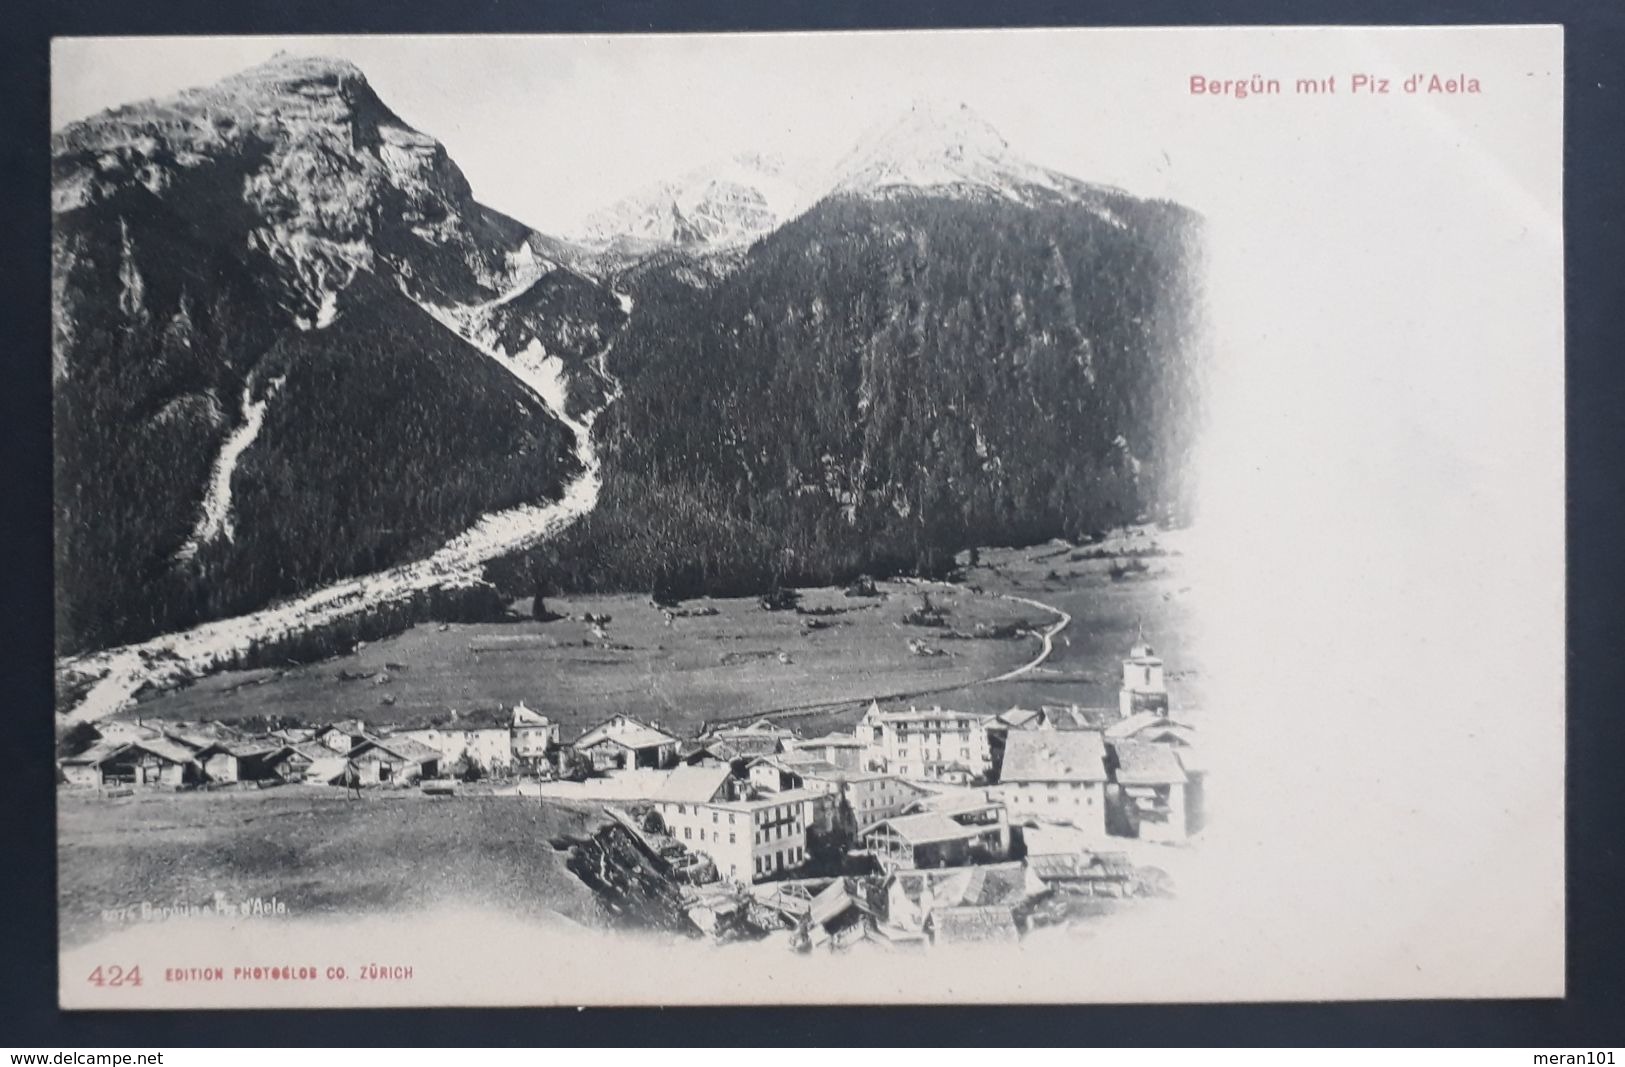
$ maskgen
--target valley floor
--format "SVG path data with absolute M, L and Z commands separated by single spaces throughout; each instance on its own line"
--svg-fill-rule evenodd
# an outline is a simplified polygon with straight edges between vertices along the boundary
M 975 712 L 1049 703 L 1115 707 L 1120 658 L 1142 625 L 1169 663 L 1177 707 L 1200 705 L 1200 669 L 1193 657 L 1186 589 L 1166 539 L 1153 537 L 1079 548 L 1055 545 L 981 551 L 964 584 L 880 582 L 880 598 L 848 598 L 838 589 L 802 590 L 802 613 L 763 610 L 752 597 L 688 601 L 670 618 L 637 594 L 549 599 L 557 621 L 424 625 L 329 660 L 279 670 L 225 671 L 141 702 L 120 718 L 235 721 L 282 716 L 312 725 L 354 716 L 380 726 L 525 705 L 559 722 L 566 740 L 615 713 L 628 713 L 685 735 L 704 723 L 770 715 L 803 732 L 848 728 L 870 701 L 935 703 Z M 923 594 L 945 613 L 945 629 L 909 625 L 903 617 L 920 606 Z M 1005 638 L 948 636 L 1015 624 L 1028 632 Z M 1070 618 L 1038 665 L 1041 632 L 1054 629 L 1063 611 Z M 1138 557 L 1147 569 L 1113 578 L 1111 567 Z M 611 617 L 598 635 L 585 615 Z M 910 649 L 911 641 L 933 653 L 927 656 Z
M 1044 629 L 1054 624 L 1056 616 L 1031 605 L 963 590 L 884 583 L 880 598 L 847 598 L 837 589 L 804 590 L 800 606 L 811 614 L 764 610 L 753 597 L 686 602 L 676 615 L 668 619 L 642 595 L 555 598 L 547 608 L 566 617 L 545 624 L 527 619 L 504 623 L 422 625 L 337 658 L 279 671 L 225 672 L 143 702 L 127 714 L 152 719 L 220 719 L 283 716 L 314 724 L 352 716 L 380 725 L 524 704 L 562 724 L 566 739 L 620 711 L 686 734 L 703 723 L 779 709 L 841 703 L 964 686 L 1030 662 L 1041 646 L 1031 633 L 1001 638 L 950 639 L 939 629 L 908 625 L 902 618 L 920 605 L 922 592 L 947 613 L 950 626 L 970 634 L 977 625 Z M 912 639 L 943 655 L 920 655 L 909 648 Z M 585 615 L 612 619 L 597 634 Z
M 1180 556 L 1169 540 L 1127 537 L 1106 545 L 983 549 L 961 584 L 882 582 L 880 598 L 849 598 L 832 589 L 802 591 L 804 613 L 765 610 L 753 600 L 689 601 L 669 619 L 639 596 L 560 598 L 547 605 L 571 618 L 478 625 L 423 625 L 340 658 L 284 671 L 227 672 L 137 705 L 142 718 L 221 719 L 285 716 L 312 723 L 359 715 L 377 726 L 410 721 L 454 707 L 467 711 L 522 701 L 562 723 L 565 741 L 619 710 L 687 735 L 703 722 L 768 713 L 804 735 L 850 728 L 870 699 L 915 691 L 921 704 L 981 712 L 1054 704 L 1115 707 L 1121 657 L 1142 628 L 1168 662 L 1175 717 L 1200 722 L 1201 676 Z M 361 917 L 469 910 L 543 924 L 605 926 L 605 909 L 550 842 L 594 833 L 605 824 L 602 810 L 549 798 L 491 795 L 491 786 L 466 789 L 449 801 L 406 790 L 370 790 L 360 802 L 331 787 L 291 785 L 105 797 L 62 789 L 58 799 L 60 937 L 65 951 L 147 929 L 116 910 L 229 898 L 278 900 L 298 922 L 352 923 Z M 947 629 L 912 626 L 902 619 L 922 603 L 922 593 L 946 615 Z M 1021 636 L 952 638 L 945 633 L 1015 623 L 1026 628 Z M 1149 845 L 1147 862 L 1173 870 L 1184 851 Z M 1043 629 L 1052 629 L 1049 651 L 1037 665 L 995 682 L 1038 658 Z M 910 639 L 952 654 L 926 657 L 909 650 Z M 598 636 L 580 615 L 611 615 Z

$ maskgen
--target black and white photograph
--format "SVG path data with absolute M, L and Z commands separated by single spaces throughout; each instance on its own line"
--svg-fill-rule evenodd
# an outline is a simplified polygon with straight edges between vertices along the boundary
M 58 979 L 63 1008 L 1102 1002 L 1561 995 L 1564 983 L 1562 33 L 1553 27 L 1420 29 L 1029 30 L 641 35 L 57 38 L 52 44 L 50 166 Z

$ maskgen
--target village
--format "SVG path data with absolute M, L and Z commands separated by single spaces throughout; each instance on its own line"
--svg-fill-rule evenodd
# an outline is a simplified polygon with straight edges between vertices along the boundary
M 1193 725 L 1172 716 L 1163 661 L 1141 634 L 1123 659 L 1117 707 L 1041 706 L 985 715 L 934 707 L 884 708 L 872 701 L 851 730 L 806 737 L 768 718 L 707 725 L 686 739 L 628 714 L 616 714 L 566 742 L 557 723 L 519 703 L 500 720 L 375 727 L 358 718 L 312 726 L 282 725 L 255 735 L 223 722 L 109 720 L 65 738 L 58 759 L 60 788 L 109 800 L 154 791 L 208 792 L 282 787 L 340 792 L 359 801 L 408 791 L 453 802 L 467 796 L 506 796 L 601 809 L 639 864 L 678 887 L 682 907 L 697 932 L 722 941 L 777 936 L 798 950 L 843 949 L 860 942 L 912 945 L 1018 940 L 1032 929 L 1086 920 L 1126 901 L 1173 892 L 1164 868 L 1144 861 L 1147 845 L 1177 851 L 1202 830 L 1205 769 Z

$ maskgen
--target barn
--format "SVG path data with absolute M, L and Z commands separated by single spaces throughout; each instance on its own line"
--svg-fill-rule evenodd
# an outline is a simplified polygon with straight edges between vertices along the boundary
M 441 756 L 438 750 L 413 740 L 401 738 L 368 738 L 349 752 L 349 759 L 357 767 L 363 784 L 387 784 L 397 782 L 409 782 L 438 776 Z
M 102 763 L 125 747 L 126 742 L 100 741 L 84 751 L 58 761 L 62 774 L 62 785 L 71 788 L 96 788 L 102 783 Z
M 143 740 L 127 743 L 103 758 L 99 764 L 102 785 L 163 786 L 176 787 L 202 780 L 202 768 L 191 751 L 170 740 Z

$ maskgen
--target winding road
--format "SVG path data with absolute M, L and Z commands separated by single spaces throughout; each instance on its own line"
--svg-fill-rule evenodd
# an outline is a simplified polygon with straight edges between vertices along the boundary
M 975 684 L 990 684 L 1011 680 L 1032 672 L 1044 663 L 1053 652 L 1055 637 L 1072 622 L 1070 614 L 1054 606 L 1032 599 L 1011 594 L 993 594 L 1003 599 L 1025 604 L 1057 615 L 1057 621 L 1040 633 L 1041 647 L 1038 655 L 1028 662 L 1008 672 L 987 679 Z
M 873 694 L 861 697 L 786 706 L 714 720 L 715 725 L 788 717 L 825 709 L 872 702 L 905 700 L 1013 680 L 1032 672 L 1045 663 L 1053 651 L 1055 637 L 1071 623 L 1073 616 L 1059 608 L 1036 600 L 1011 594 L 993 593 L 988 595 L 1034 607 L 1056 616 L 1056 621 L 1037 634 L 1041 642 L 1039 652 L 1029 661 L 1013 669 L 991 677 L 903 691 Z M 939 582 L 942 587 L 959 589 L 951 583 Z

